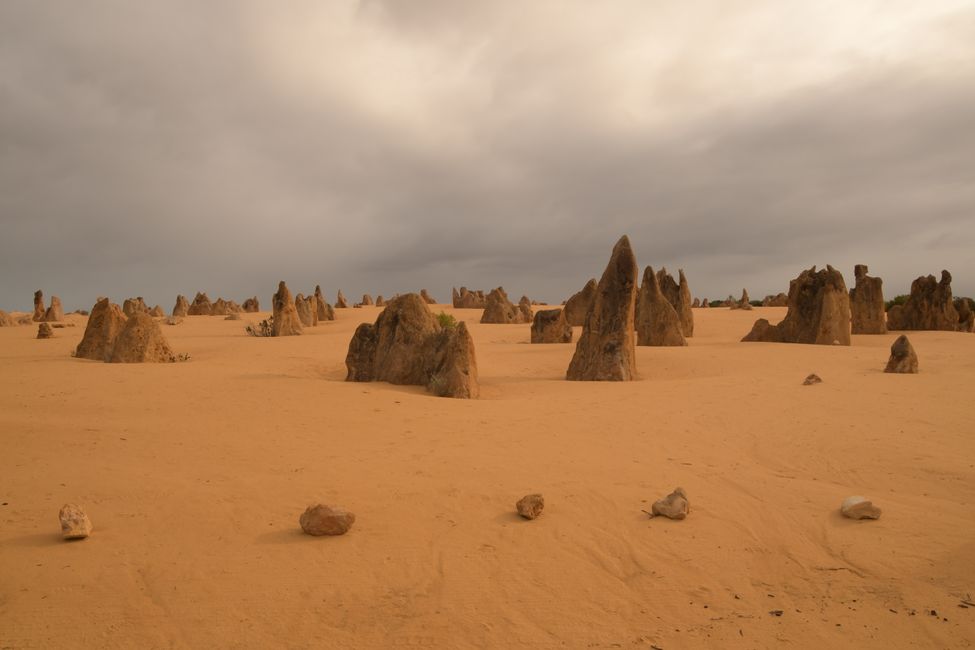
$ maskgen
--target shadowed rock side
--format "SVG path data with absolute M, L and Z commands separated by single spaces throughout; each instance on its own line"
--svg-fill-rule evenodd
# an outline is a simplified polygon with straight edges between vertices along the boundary
M 236 302 L 231 300 L 229 301 L 219 297 L 212 305 L 210 315 L 215 316 L 225 316 L 241 312 L 241 307 Z
M 775 295 L 769 295 L 764 298 L 762 302 L 763 307 L 788 307 L 788 296 L 784 293 L 780 293 Z
M 894 373 L 913 374 L 918 372 L 918 359 L 914 349 L 906 335 L 900 335 L 894 342 L 891 347 L 891 353 L 887 364 L 884 370 L 885 373 Z
M 44 305 L 43 293 L 41 289 L 34 292 L 34 310 L 32 316 L 32 321 L 39 322 L 43 320 L 46 311 Z
M 637 337 L 637 345 L 646 346 L 687 346 L 687 341 L 683 335 L 680 318 L 670 301 L 665 297 L 659 285 L 660 274 L 654 274 L 652 267 L 648 266 L 645 270 L 638 300 L 638 310 L 635 317 L 635 325 Z
M 919 277 L 912 282 L 909 299 L 902 305 L 893 305 L 887 313 L 887 329 L 892 330 L 925 330 L 956 331 L 960 330 L 959 315 L 954 305 L 951 288 L 952 275 L 944 269 L 941 274 L 941 280 L 937 281 L 933 275 Z
M 490 292 L 486 300 L 486 304 L 480 320 L 481 324 L 508 324 L 527 323 L 531 322 L 530 309 L 530 303 L 528 307 L 529 313 L 527 317 L 522 308 L 516 306 L 511 303 L 502 287 L 498 287 Z
M 257 296 L 253 296 L 244 300 L 241 307 L 241 311 L 248 313 L 255 313 L 260 311 L 260 304 Z
M 299 320 L 304 327 L 309 327 L 317 325 L 317 305 L 313 305 L 314 297 L 308 298 L 300 293 L 295 296 L 295 307 Z
M 109 362 L 114 363 L 154 363 L 175 362 L 175 356 L 164 337 L 158 323 L 146 312 L 137 312 L 128 318 L 115 340 Z
M 77 347 L 75 353 L 75 357 L 100 361 L 108 361 L 112 354 L 115 342 L 126 322 L 126 317 L 119 306 L 110 302 L 106 297 L 97 301 L 90 313 L 82 340 Z
M 421 289 L 420 294 L 421 299 L 427 304 L 437 304 L 437 301 L 428 293 L 426 289 Z
M 48 322 L 41 322 L 38 326 L 38 331 L 36 337 L 38 339 L 46 339 L 53 338 L 54 336 L 53 328 L 51 326 Z
M 374 304 L 372 297 L 368 293 L 363 295 L 362 300 L 360 304 L 364 306 L 373 306 Z
M 316 305 L 317 317 L 319 322 L 335 320 L 335 313 L 333 308 L 326 300 L 319 285 L 315 286 L 314 296 L 317 302 Z
M 164 310 L 158 304 L 148 311 L 149 315 L 155 318 L 164 318 L 165 316 Z
M 350 343 L 346 364 L 348 370 L 347 381 L 386 381 L 392 384 L 425 386 L 431 393 L 439 396 L 463 398 L 476 398 L 479 392 L 473 343 L 465 324 L 461 323 L 454 327 L 443 327 L 420 296 L 412 293 L 392 299 L 373 324 L 363 323 L 357 329 Z
M 182 295 L 177 295 L 176 303 L 172 311 L 172 316 L 177 317 L 186 317 L 189 313 L 190 305 L 186 297 Z
M 64 318 L 64 314 L 62 304 L 58 296 L 52 296 L 50 305 L 44 314 L 43 319 L 44 322 L 61 322 Z
M 963 297 L 954 299 L 954 305 L 958 314 L 959 322 L 959 331 L 967 332 L 971 332 L 975 331 L 975 302 L 970 298 Z
M 668 273 L 664 267 L 657 272 L 657 279 L 660 291 L 667 301 L 671 304 L 678 316 L 683 336 L 692 337 L 694 326 L 690 290 L 683 270 L 679 268 L 679 283 Z M 639 314 L 639 305 L 642 294 L 638 293 L 637 304 L 637 314 Z
M 827 264 L 826 268 L 817 272 L 815 267 L 802 271 L 798 277 L 790 282 L 788 311 L 786 317 L 777 325 L 772 325 L 765 319 L 759 319 L 742 341 L 753 341 L 816 344 L 829 345 L 833 344 L 850 345 L 851 340 L 850 311 L 849 296 L 841 273 Z
M 302 326 L 290 292 L 284 281 L 280 281 L 278 291 L 272 296 L 272 321 L 271 337 L 300 335 L 302 331 Z
M 198 292 L 188 310 L 188 315 L 202 315 L 207 316 L 212 315 L 212 310 L 213 306 L 206 293 Z
M 459 292 L 456 288 L 452 290 L 452 297 L 453 307 L 457 308 L 476 309 L 484 309 L 486 305 L 486 298 L 482 290 L 471 291 L 464 287 L 459 288 Z
M 348 303 L 341 290 L 338 290 L 336 301 L 334 307 L 337 308 L 348 308 Z
M 136 313 L 148 313 L 149 310 L 143 298 L 141 296 L 136 298 L 130 298 L 123 301 L 122 310 L 127 317 L 131 317 Z
M 634 336 L 635 321 L 634 314 L 637 286 L 637 265 L 628 237 L 624 235 L 615 245 L 609 262 L 597 286 L 592 306 L 584 321 L 582 333 L 567 371 L 566 379 L 577 381 L 631 381 L 636 377 Z
M 517 307 L 521 314 L 524 322 L 531 323 L 533 318 L 532 302 L 528 297 L 523 295 L 520 299 Z
M 379 294 L 381 295 L 378 295 L 375 302 L 375 306 L 380 307 L 385 307 L 387 303 L 383 295 Z
M 855 287 L 850 289 L 850 302 L 852 329 L 852 334 L 885 334 L 887 330 L 885 314 L 885 306 L 882 287 L 882 279 L 868 276 L 868 266 L 857 264 L 855 268 Z
M 595 279 L 590 279 L 582 289 L 567 300 L 563 309 L 567 323 L 571 326 L 582 326 L 595 298 L 597 287 L 597 283 Z
M 573 331 L 571 326 L 566 322 L 563 309 L 539 310 L 534 316 L 531 328 L 531 344 L 569 343 L 572 341 Z

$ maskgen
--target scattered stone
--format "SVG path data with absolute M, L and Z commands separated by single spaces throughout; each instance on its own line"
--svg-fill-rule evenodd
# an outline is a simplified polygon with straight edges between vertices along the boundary
M 636 378 L 634 336 L 635 320 L 634 316 L 638 268 L 628 237 L 624 235 L 614 247 L 610 260 L 597 286 L 595 298 L 585 320 L 582 333 L 567 371 L 567 379 L 578 381 L 628 381 Z
M 529 303 L 527 316 L 521 306 L 517 307 L 511 303 L 502 287 L 498 287 L 490 292 L 486 300 L 486 304 L 480 320 L 481 324 L 514 324 L 531 322 L 530 307 Z
M 34 294 L 34 309 L 32 317 L 32 322 L 38 322 L 43 321 L 44 317 L 46 311 L 44 305 L 43 292 L 40 290 L 36 290 Z
M 178 295 L 177 297 L 175 306 L 173 307 L 172 314 L 173 317 L 186 317 L 189 313 L 190 305 L 186 297 L 182 295 Z
M 337 298 L 334 307 L 337 308 L 348 308 L 348 303 L 341 290 L 339 290 L 337 294 Z
M 107 298 L 100 298 L 91 311 L 82 340 L 77 347 L 75 353 L 75 357 L 100 361 L 107 361 L 111 358 L 116 340 L 126 323 L 126 317 L 118 305 L 110 302 Z
M 374 324 L 364 323 L 357 328 L 350 344 L 346 360 L 348 370 L 347 381 L 386 381 L 392 384 L 425 386 L 428 391 L 438 396 L 462 398 L 477 398 L 479 391 L 473 342 L 464 322 L 455 326 L 443 327 L 419 294 L 407 294 L 391 300 Z
M 563 309 L 539 310 L 534 317 L 531 328 L 531 344 L 568 343 L 572 342 L 573 331 L 571 326 L 566 322 Z
M 420 294 L 421 299 L 428 305 L 433 304 L 437 304 L 437 301 L 431 296 L 429 294 L 426 289 L 421 289 Z
M 686 346 L 687 342 L 683 334 L 679 315 L 671 303 L 664 295 L 659 285 L 661 277 L 669 280 L 676 290 L 677 285 L 669 274 L 655 273 L 649 265 L 645 270 L 641 287 L 635 324 L 637 337 L 637 345 L 646 346 Z
M 235 312 L 227 315 L 224 319 L 224 320 L 235 321 L 242 320 L 240 313 Z
M 685 491 L 678 486 L 674 491 L 664 498 L 654 502 L 652 506 L 651 516 L 663 516 L 671 519 L 680 520 L 685 519 L 689 512 L 689 501 Z
M 701 308 L 710 308 L 710 303 L 707 298 L 702 298 L 701 301 Z
M 128 318 L 115 340 L 109 362 L 114 363 L 166 363 L 175 361 L 176 357 L 166 341 L 157 322 L 145 312 L 137 312 Z
M 811 385 L 815 384 L 822 383 L 822 379 L 818 375 L 813 373 L 808 375 L 803 382 L 803 385 Z
M 193 303 L 189 306 L 188 315 L 199 315 L 208 316 L 212 315 L 213 306 L 206 293 L 198 292 L 195 297 Z
M 38 328 L 36 339 L 49 339 L 54 337 L 54 333 L 52 328 L 50 324 L 46 322 L 40 322 Z
M 461 287 L 459 291 L 456 289 L 452 289 L 452 300 L 454 308 L 479 309 L 484 309 L 486 306 L 486 297 L 482 290 L 470 291 L 465 287 Z
M 538 517 L 542 512 L 544 508 L 544 499 L 542 494 L 529 494 L 520 499 L 516 504 L 517 513 L 524 518 L 532 520 Z
M 284 281 L 280 281 L 278 290 L 274 295 L 272 301 L 272 330 L 271 335 L 275 337 L 298 335 L 302 334 L 302 325 L 291 294 Z
M 61 302 L 58 296 L 52 296 L 50 305 L 43 317 L 44 322 L 58 322 L 64 320 L 64 315 Z
M 345 534 L 351 527 L 356 519 L 354 514 L 340 508 L 335 508 L 322 504 L 310 505 L 300 517 L 299 522 L 302 529 L 306 534 L 317 536 L 332 536 Z
M 854 269 L 855 277 L 855 286 L 849 290 L 852 327 L 852 334 L 885 334 L 887 330 L 882 284 L 882 279 L 868 276 L 868 269 L 866 265 L 857 264 Z
M 887 311 L 887 329 L 892 330 L 923 330 L 956 331 L 961 329 L 960 319 L 952 298 L 951 284 L 952 276 L 947 270 L 942 270 L 940 282 L 932 275 L 915 279 L 911 286 L 910 295 L 904 305 L 894 305 Z
M 790 283 L 788 314 L 778 325 L 772 325 L 765 319 L 759 319 L 742 341 L 761 341 L 768 342 L 851 345 L 850 305 L 849 296 L 841 273 L 827 264 L 827 268 L 817 272 L 815 266 L 801 272 L 799 276 Z
M 565 317 L 570 326 L 582 326 L 588 313 L 591 309 L 596 296 L 597 284 L 596 279 L 590 279 L 582 289 L 567 300 L 564 306 Z
M 242 305 L 242 311 L 248 313 L 255 313 L 260 311 L 260 305 L 257 295 L 249 298 L 245 299 Z
M 175 316 L 168 316 L 164 321 L 166 325 L 175 326 L 180 324 L 184 321 L 183 317 Z
M 82 507 L 74 504 L 64 504 L 59 512 L 59 520 L 63 539 L 67 540 L 82 539 L 86 538 L 91 534 L 92 528 L 90 520 Z
M 918 373 L 918 358 L 912 345 L 906 335 L 900 335 L 894 342 L 891 347 L 891 353 L 887 364 L 884 370 L 885 373 L 891 373 L 914 374 Z
M 872 502 L 861 496 L 849 496 L 841 503 L 841 512 L 843 516 L 856 520 L 867 519 L 879 519 L 881 515 L 881 509 L 873 505 Z

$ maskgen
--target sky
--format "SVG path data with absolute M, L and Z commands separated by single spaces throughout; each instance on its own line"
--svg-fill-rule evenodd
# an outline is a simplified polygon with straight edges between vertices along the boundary
M 256 293 L 266 306 L 282 278 L 296 294 L 321 285 L 328 299 L 427 290 L 448 302 L 451 286 L 505 287 L 509 294 L 559 303 L 604 269 L 615 240 L 628 233 L 640 265 L 685 269 L 693 295 L 722 298 L 747 288 L 753 299 L 785 290 L 803 268 L 832 264 L 853 285 L 853 264 L 863 263 L 884 280 L 887 296 L 907 292 L 913 277 L 950 269 L 956 296 L 975 293 L 975 3 L 946 0 L 703 0 L 363 1 L 151 0 L 1 0 L 0 5 L 0 309 L 29 310 L 35 288 L 61 297 L 68 309 L 89 308 L 97 296 L 140 297 L 169 311 L 177 293 L 241 300 Z

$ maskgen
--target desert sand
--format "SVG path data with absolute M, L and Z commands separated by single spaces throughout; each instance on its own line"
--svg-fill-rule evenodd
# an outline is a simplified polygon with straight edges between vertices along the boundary
M 254 339 L 243 327 L 269 314 L 245 314 L 242 322 L 195 315 L 162 329 L 174 351 L 191 360 L 172 364 L 109 364 L 70 357 L 84 331 L 85 317 L 70 314 L 51 340 L 35 340 L 36 327 L 0 327 L 0 648 L 704 648 L 964 648 L 975 644 L 975 608 L 961 605 L 975 595 L 975 441 L 970 400 L 975 369 L 975 335 L 949 332 L 909 332 L 921 363 L 919 375 L 883 374 L 895 334 L 855 337 L 851 347 L 739 342 L 757 318 L 781 321 L 786 308 L 695 310 L 695 333 L 687 347 L 636 347 L 638 381 L 613 384 L 564 380 L 576 344 L 530 345 L 530 325 L 481 325 L 481 311 L 436 306 L 466 323 L 475 342 L 482 397 L 476 400 L 437 399 L 422 388 L 346 382 L 345 354 L 356 325 L 375 321 L 379 308 L 346 309 L 300 336 Z M 304 536 L 297 521 L 306 506 L 322 501 L 354 511 L 356 523 L 342 538 Z M 65 543 L 58 528 L 58 508 L 70 501 L 84 506 L 94 526 L 89 539 Z M 686 520 L 651 519 L 642 511 L 680 485 L 692 504 Z M 876 522 L 843 519 L 838 507 L 850 495 L 864 495 L 884 512 Z M 545 512 L 531 522 L 516 515 L 514 503 L 534 491 L 545 495 Z M 801 385 L 810 372 L 823 378 L 821 385 Z

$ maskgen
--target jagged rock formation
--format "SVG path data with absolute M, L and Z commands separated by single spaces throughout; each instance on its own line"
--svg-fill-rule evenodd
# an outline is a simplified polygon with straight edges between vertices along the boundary
M 882 279 L 868 276 L 868 266 L 857 264 L 855 268 L 855 287 L 850 289 L 850 304 L 853 334 L 885 334 L 887 330 L 885 315 L 885 306 L 882 287 Z
M 677 487 L 674 491 L 664 498 L 654 502 L 651 509 L 651 516 L 662 516 L 676 520 L 684 520 L 689 513 L 689 501 L 686 493 L 681 487 Z
M 186 297 L 182 295 L 177 295 L 176 303 L 172 311 L 172 317 L 183 317 L 188 316 L 190 305 Z
M 637 337 L 637 345 L 646 346 L 686 346 L 687 342 L 683 334 L 680 317 L 670 301 L 666 298 L 659 284 L 661 277 L 669 278 L 673 282 L 669 275 L 654 273 L 652 267 L 648 266 L 645 270 L 637 304 L 638 308 L 635 318 L 635 325 Z
M 637 286 L 637 265 L 628 237 L 624 235 L 615 245 L 609 262 L 596 288 L 594 301 L 583 325 L 583 330 L 567 372 L 567 379 L 579 381 L 626 381 L 634 379 L 636 375 L 634 337 L 635 321 L 634 315 Z
M 461 287 L 459 291 L 453 288 L 452 295 L 452 299 L 453 307 L 457 308 L 476 309 L 484 309 L 486 306 L 486 298 L 482 290 L 470 291 L 465 287 Z
M 710 303 L 708 299 L 706 298 L 702 298 L 701 301 L 700 307 L 703 308 L 710 308 Z
M 790 282 L 788 311 L 784 320 L 773 326 L 765 319 L 758 319 L 751 330 L 741 341 L 754 341 L 815 344 L 829 345 L 833 344 L 850 345 L 851 339 L 850 309 L 849 296 L 841 273 L 827 264 L 826 268 L 817 272 L 815 267 L 802 271 L 798 277 Z
M 894 342 L 891 347 L 891 353 L 887 364 L 884 370 L 885 373 L 896 373 L 913 374 L 918 372 L 918 359 L 914 349 L 906 335 L 900 335 Z
M 9 327 L 17 325 L 16 321 L 11 315 L 4 311 L 0 309 L 0 327 Z
M 381 295 L 378 295 L 375 302 L 375 306 L 380 307 L 385 307 L 386 305 L 386 301 L 384 297 L 380 294 Z
M 596 296 L 597 283 L 595 279 L 590 279 L 582 289 L 567 300 L 564 306 L 565 317 L 570 326 L 582 326 L 588 313 L 591 308 Z
M 148 313 L 149 309 L 141 295 L 140 297 L 135 298 L 131 298 L 124 300 L 122 308 L 123 312 L 127 317 L 131 317 L 136 313 Z
M 295 297 L 294 303 L 298 318 L 302 326 L 309 327 L 317 325 L 317 305 L 312 302 L 317 302 L 314 297 L 306 298 L 303 294 L 299 293 Z
M 188 315 L 200 315 L 207 316 L 212 315 L 213 306 L 206 293 L 198 292 L 195 297 L 193 303 L 189 306 Z
M 700 299 L 695 297 L 692 303 L 692 308 L 698 308 L 701 306 Z
M 528 297 L 523 295 L 519 301 L 518 308 L 525 323 L 531 323 L 533 318 L 532 302 Z
M 148 311 L 149 315 L 155 318 L 164 318 L 165 314 L 161 306 L 157 305 Z
M 975 303 L 971 298 L 963 297 L 955 298 L 953 303 L 959 318 L 959 331 L 966 332 L 971 332 L 975 331 Z
M 571 326 L 566 322 L 563 309 L 539 310 L 534 316 L 531 328 L 531 344 L 569 343 L 572 341 L 573 331 Z
M 82 340 L 77 347 L 75 353 L 75 357 L 100 361 L 108 361 L 112 354 L 115 342 L 126 322 L 126 317 L 118 305 L 110 302 L 107 298 L 101 298 L 96 303 L 91 311 Z
M 82 507 L 75 504 L 64 504 L 59 512 L 59 521 L 63 539 L 68 540 L 82 539 L 86 538 L 91 534 L 92 526 L 90 521 L 86 513 Z
M 750 302 L 750 298 L 746 289 L 743 289 L 742 296 L 740 300 L 736 302 L 732 301 L 730 305 L 730 309 L 752 310 L 753 308 Z
M 661 293 L 672 306 L 677 314 L 679 319 L 682 333 L 684 337 L 692 337 L 694 326 L 690 290 L 683 269 L 679 269 L 679 283 L 664 268 L 657 272 L 657 278 Z M 640 299 L 640 294 L 638 294 L 638 306 Z
M 291 294 L 284 281 L 280 281 L 278 291 L 272 296 L 272 322 L 271 337 L 300 335 L 302 331 L 302 326 Z
M 326 300 L 321 290 L 320 285 L 316 285 L 314 293 L 314 297 L 316 300 L 316 308 L 317 318 L 319 322 L 330 321 L 335 321 L 335 313 L 332 307 Z
M 157 321 L 144 312 L 136 312 L 126 320 L 114 343 L 109 362 L 116 363 L 173 362 L 177 359 L 164 337 Z
M 421 289 L 420 294 L 421 299 L 423 299 L 426 304 L 437 304 L 437 301 L 431 296 L 429 294 L 426 289 Z
M 34 309 L 32 319 L 35 322 L 39 322 L 43 320 L 46 311 L 44 305 L 43 293 L 40 289 L 34 292 Z
M 50 305 L 44 314 L 43 319 L 44 322 L 61 322 L 64 318 L 64 314 L 62 304 L 58 296 L 52 296 Z
M 48 322 L 41 322 L 38 326 L 38 331 L 36 337 L 38 339 L 46 339 L 53 338 L 54 336 L 53 328 L 51 326 Z
M 248 313 L 255 313 L 260 311 L 260 304 L 257 296 L 253 296 L 253 297 L 245 299 L 242 305 L 242 311 Z
M 479 322 L 490 324 L 508 324 L 527 323 L 531 322 L 530 303 L 528 307 L 529 314 L 527 316 L 521 307 L 515 307 L 509 300 L 503 288 L 499 287 L 490 292 L 487 297 L 485 307 Z
M 779 293 L 775 295 L 768 295 L 763 299 L 762 304 L 763 307 L 784 307 L 788 306 L 788 296 L 784 293 Z
M 230 314 L 241 312 L 241 307 L 235 301 L 222 299 L 224 298 L 220 297 L 212 304 L 210 315 L 215 316 L 226 316 Z
M 373 306 L 374 304 L 372 297 L 367 293 L 363 295 L 362 300 L 360 304 L 364 306 Z
M 346 360 L 348 370 L 347 381 L 386 381 L 393 384 L 426 386 L 427 390 L 439 396 L 463 398 L 477 398 L 479 391 L 475 354 L 472 340 L 463 321 L 454 327 L 443 327 L 422 298 L 416 294 L 407 294 L 391 300 L 374 324 L 363 323 L 357 328 L 350 344 Z
M 938 282 L 933 275 L 918 277 L 912 284 L 909 299 L 902 305 L 894 305 L 887 311 L 887 329 L 892 330 L 927 330 L 956 331 L 960 329 L 959 315 L 954 305 L 951 288 L 952 275 L 944 269 Z
M 348 308 L 348 303 L 341 290 L 338 290 L 336 301 L 334 307 L 337 308 Z

